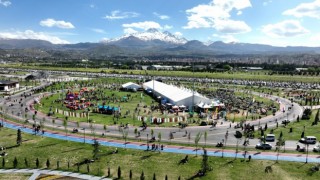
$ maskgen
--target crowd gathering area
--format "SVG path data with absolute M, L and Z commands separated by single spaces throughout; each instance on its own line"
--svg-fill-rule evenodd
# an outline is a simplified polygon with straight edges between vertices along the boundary
M 47 93 L 40 100 L 35 106 L 37 110 L 51 116 L 59 118 L 67 118 L 72 121 L 95 123 L 109 125 L 117 124 L 122 125 L 140 125 L 144 124 L 161 126 L 192 125 L 216 125 L 219 119 L 220 124 L 226 121 L 238 122 L 257 119 L 275 113 L 279 107 L 277 103 L 264 97 L 258 97 L 248 94 L 248 92 L 236 92 L 230 89 L 218 89 L 203 91 L 199 90 L 202 94 L 193 92 L 185 87 L 169 85 L 156 81 L 129 83 L 124 81 L 114 81 L 108 82 L 101 80 L 93 80 L 89 81 L 59 82 L 54 83 L 46 89 Z M 170 91 L 181 91 L 178 95 L 174 94 L 166 95 L 158 89 L 165 85 L 165 89 L 172 88 L 177 88 L 178 90 L 173 89 Z M 176 97 L 183 93 L 185 93 L 186 98 Z M 124 87 L 125 84 L 136 85 L 134 86 Z M 180 101 L 169 99 L 173 96 Z

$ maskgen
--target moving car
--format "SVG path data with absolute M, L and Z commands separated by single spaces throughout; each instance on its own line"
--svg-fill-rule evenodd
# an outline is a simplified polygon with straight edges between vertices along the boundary
M 307 144 L 316 144 L 317 140 L 315 136 L 307 136 L 305 137 L 300 139 L 299 142 Z
M 266 141 L 270 142 L 274 142 L 275 140 L 275 135 L 273 134 L 267 134 L 265 138 Z
M 270 150 L 272 149 L 272 146 L 270 144 L 266 143 L 265 144 L 263 143 L 258 143 L 255 148 L 257 149 Z

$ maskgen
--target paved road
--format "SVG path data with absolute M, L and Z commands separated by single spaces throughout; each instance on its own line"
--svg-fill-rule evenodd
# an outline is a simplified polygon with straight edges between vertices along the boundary
M 67 177 L 72 177 L 81 179 L 100 180 L 112 180 L 109 178 L 104 178 L 96 176 L 89 175 L 77 173 L 64 171 L 53 170 L 35 169 L 0 169 L 0 173 L 29 173 L 33 175 L 29 178 L 29 180 L 33 180 L 38 179 L 36 178 L 42 174 L 49 175 L 65 176 L 67 180 Z
M 320 156 L 318 155 L 291 154 L 286 154 L 282 152 L 279 155 L 277 152 L 269 151 L 258 152 L 256 151 L 246 151 L 241 147 L 237 153 L 236 150 L 232 150 L 213 148 L 207 148 L 208 156 L 229 157 L 246 158 L 250 155 L 252 159 L 269 160 L 291 161 L 298 162 L 306 162 L 306 160 L 309 162 L 318 163 L 320 160 Z M 95 138 L 99 143 L 104 146 L 125 148 L 143 150 L 147 150 L 147 144 L 138 142 L 128 142 L 126 143 L 122 141 L 118 140 L 109 140 L 106 138 Z M 52 131 L 47 131 L 41 136 L 47 137 L 65 140 L 85 143 L 93 144 L 94 138 L 90 137 L 86 137 L 85 142 L 83 141 L 83 137 L 77 134 L 67 136 L 63 133 L 60 133 Z M 165 146 L 162 152 L 174 153 L 187 154 L 203 154 L 202 150 L 195 151 L 195 147 L 190 147 L 167 145 L 169 146 Z M 4 122 L 4 126 L 8 128 L 15 129 L 21 129 L 22 132 L 33 134 L 33 130 L 27 126 L 25 127 L 19 124 L 7 121 L 8 122 Z

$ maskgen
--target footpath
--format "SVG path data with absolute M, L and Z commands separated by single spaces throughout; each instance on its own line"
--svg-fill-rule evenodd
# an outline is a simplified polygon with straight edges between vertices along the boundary
M 106 178 L 95 176 L 83 174 L 76 173 L 72 172 L 60 171 L 54 170 L 36 169 L 0 169 L 0 173 L 25 173 L 32 174 L 29 179 L 29 180 L 33 180 L 37 179 L 40 175 L 55 175 L 61 178 L 62 177 L 71 177 L 81 179 L 100 180 L 111 180 L 110 178 Z

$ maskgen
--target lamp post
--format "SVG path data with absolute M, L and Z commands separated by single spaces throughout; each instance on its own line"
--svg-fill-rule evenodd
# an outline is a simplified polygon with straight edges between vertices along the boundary
M 84 144 L 85 142 L 85 128 L 82 128 L 82 129 L 84 132 Z

